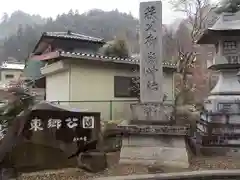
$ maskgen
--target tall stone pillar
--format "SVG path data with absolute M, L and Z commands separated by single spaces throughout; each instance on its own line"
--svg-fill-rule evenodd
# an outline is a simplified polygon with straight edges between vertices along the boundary
M 153 1 L 149 2 L 141 2 L 140 5 L 140 62 L 140 97 L 141 103 L 133 104 L 131 106 L 133 118 L 128 124 L 118 126 L 124 132 L 125 136 L 123 140 L 123 146 L 121 152 L 120 162 L 125 163 L 138 163 L 150 165 L 151 164 L 157 164 L 173 166 L 180 166 L 186 168 L 188 167 L 188 159 L 184 137 L 187 132 L 187 128 L 176 126 L 170 126 L 170 114 L 165 111 L 163 103 L 163 70 L 162 63 L 163 65 L 162 56 L 162 5 L 161 1 Z

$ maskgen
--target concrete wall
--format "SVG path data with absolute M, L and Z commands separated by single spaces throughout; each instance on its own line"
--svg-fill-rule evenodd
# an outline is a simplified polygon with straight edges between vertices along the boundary
M 174 88 L 173 73 L 171 72 L 163 72 L 163 77 L 164 75 L 163 82 L 163 91 L 167 96 L 167 101 L 172 102 L 173 102 L 174 98 Z
M 71 76 L 71 95 L 70 99 L 73 100 L 89 101 L 94 100 L 92 101 L 111 100 L 123 100 L 121 99 L 130 100 L 135 100 L 135 98 L 114 98 L 114 76 L 127 76 L 132 77 L 137 74 L 133 72 L 133 68 L 127 68 L 128 65 L 124 66 L 117 66 L 113 64 L 101 64 L 78 62 L 80 63 L 72 63 L 70 72 Z
M 113 64 L 99 64 L 91 63 L 79 62 L 77 63 L 71 63 L 70 74 L 71 78 L 70 83 L 70 101 L 84 101 L 86 102 L 72 103 L 71 102 L 71 106 L 78 108 L 87 109 L 90 111 L 100 111 L 102 114 L 102 119 L 109 120 L 111 115 L 114 119 L 125 119 L 130 117 L 130 103 L 134 103 L 138 100 L 135 98 L 114 98 L 114 76 L 127 76 L 131 77 L 135 76 L 133 69 L 125 66 L 117 66 Z M 110 100 L 115 101 L 115 102 L 110 103 Z M 109 114 L 112 113 L 112 115 Z
M 1 85 L 7 83 L 8 83 L 12 80 L 17 80 L 20 76 L 22 74 L 22 70 L 5 69 L 4 70 L 3 68 L 0 72 L 0 83 Z M 12 75 L 15 77 L 11 78 L 6 78 L 6 75 Z

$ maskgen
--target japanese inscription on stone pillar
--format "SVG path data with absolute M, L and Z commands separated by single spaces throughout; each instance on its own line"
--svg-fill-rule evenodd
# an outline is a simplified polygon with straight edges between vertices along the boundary
M 141 2 L 140 5 L 140 48 L 141 54 L 140 52 L 141 57 L 140 70 L 140 97 L 142 103 L 161 102 L 163 97 L 162 88 L 163 81 L 162 68 L 162 5 L 161 1 L 155 1 L 153 2 Z

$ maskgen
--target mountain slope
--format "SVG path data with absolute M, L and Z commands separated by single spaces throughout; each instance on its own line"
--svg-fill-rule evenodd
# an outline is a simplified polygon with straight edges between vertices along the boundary
M 137 51 L 138 47 L 138 39 L 136 31 L 136 28 L 138 24 L 138 20 L 134 18 L 130 15 L 125 13 L 121 13 L 116 10 L 115 11 L 105 12 L 101 10 L 96 9 L 83 14 L 79 14 L 78 12 L 69 11 L 69 13 L 60 15 L 54 20 L 50 18 L 46 20 L 44 24 L 30 24 L 25 23 L 25 26 L 22 25 L 17 28 L 15 35 L 14 33 L 5 40 L 2 47 L 3 52 L 0 56 L 0 58 L 14 57 L 19 60 L 25 59 L 30 52 L 37 41 L 40 37 L 41 33 L 47 31 L 56 31 L 60 32 L 70 30 L 73 32 L 82 33 L 91 36 L 100 37 L 106 40 L 112 40 L 116 36 L 121 36 L 128 40 L 128 42 L 134 51 Z M 10 30 L 14 31 L 15 26 Z
M 37 24 L 41 24 L 45 23 L 45 21 L 41 16 L 37 15 L 30 15 L 22 11 L 18 11 L 20 10 L 14 12 L 10 15 L 9 15 L 6 13 L 5 12 L 2 18 L 2 21 L 0 25 L 0 39 L 2 39 L 17 33 L 19 26 L 26 27 L 24 26 L 29 25 L 31 26 Z

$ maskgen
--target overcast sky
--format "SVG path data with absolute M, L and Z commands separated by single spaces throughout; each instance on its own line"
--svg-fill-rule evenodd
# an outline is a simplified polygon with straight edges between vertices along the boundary
M 76 10 L 76 9 L 81 13 L 85 12 L 91 9 L 101 9 L 107 11 L 114 10 L 112 9 L 117 9 L 121 12 L 131 12 L 133 16 L 138 17 L 139 3 L 147 0 L 65 0 L 42 0 L 38 1 L 30 0 L 7 0 L 1 2 L 0 11 L 1 16 L 4 12 L 11 13 L 16 10 L 21 10 L 28 13 L 33 14 L 38 14 L 44 17 L 56 17 L 56 15 L 67 12 L 71 9 Z M 163 23 L 168 24 L 174 21 L 174 19 L 179 18 L 180 14 L 173 11 L 170 4 L 168 4 L 168 0 L 163 0 Z

